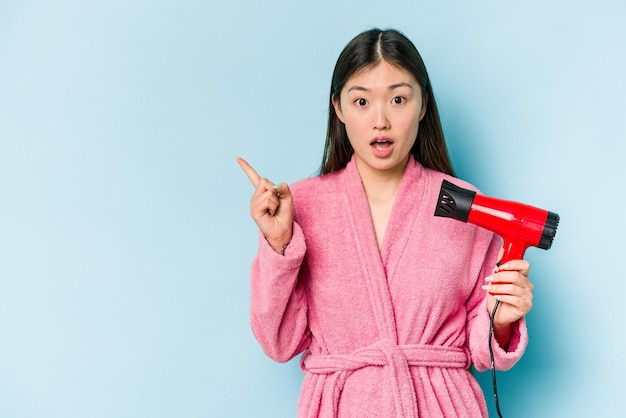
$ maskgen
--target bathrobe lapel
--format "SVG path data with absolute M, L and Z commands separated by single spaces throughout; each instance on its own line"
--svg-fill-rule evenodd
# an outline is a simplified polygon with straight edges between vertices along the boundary
M 384 267 L 378 247 L 368 202 L 355 161 L 354 156 L 345 169 L 344 186 L 349 207 L 347 215 L 350 221 L 350 225 L 355 237 L 355 244 L 359 259 L 359 264 L 364 275 L 363 280 L 367 289 L 376 324 L 380 337 L 397 343 L 396 327 L 391 298 Z
M 417 232 L 419 213 L 434 213 L 437 195 L 431 200 L 423 198 L 426 187 L 427 176 L 424 176 L 424 168 L 412 158 L 410 158 L 396 197 L 389 221 L 381 250 L 381 258 L 386 271 L 387 280 L 391 283 L 397 270 L 398 265 L 404 257 L 416 255 L 407 254 L 407 245 L 410 238 Z M 428 208 L 428 204 L 433 204 L 432 208 Z
M 346 175 L 344 179 L 344 187 L 349 207 L 348 218 L 355 237 L 355 244 L 373 312 L 381 339 L 387 340 L 397 344 L 398 339 L 392 299 L 389 287 L 388 278 L 391 272 L 389 268 L 396 265 L 402 256 L 403 250 L 406 246 L 415 218 L 415 208 L 408 204 L 413 198 L 410 194 L 415 194 L 415 182 L 421 171 L 421 167 L 411 158 L 405 174 L 401 183 L 387 228 L 381 251 L 379 251 L 367 198 L 353 157 L 346 168 Z

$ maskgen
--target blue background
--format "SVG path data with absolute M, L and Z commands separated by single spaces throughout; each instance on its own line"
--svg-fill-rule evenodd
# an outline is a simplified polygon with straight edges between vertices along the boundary
M 623 378 L 626 366 L 623 253 L 626 230 L 624 219 L 626 56 L 626 5 L 619 1 L 432 2 L 412 1 L 229 1 L 5 1 L 0 1 L 0 417 L 293 417 L 302 375 L 296 360 L 283 365 L 267 359 L 252 336 L 248 321 L 249 267 L 256 250 L 256 227 L 247 213 L 252 187 L 233 159 L 242 155 L 263 175 L 275 181 L 291 182 L 315 174 L 321 160 L 331 73 L 340 50 L 356 33 L 374 26 L 400 28 L 417 44 L 429 69 L 457 174 L 490 195 L 528 203 L 560 213 L 561 223 L 552 250 L 528 249 L 535 289 L 535 307 L 528 317 L 531 341 L 526 355 L 512 371 L 498 374 L 501 403 L 505 417 L 626 416 Z M 490 374 L 478 375 L 492 409 Z

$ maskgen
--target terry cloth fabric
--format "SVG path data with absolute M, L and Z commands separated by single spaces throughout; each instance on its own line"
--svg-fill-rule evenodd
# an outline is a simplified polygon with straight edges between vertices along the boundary
M 378 248 L 367 199 L 353 158 L 344 170 L 301 181 L 291 186 L 294 199 L 294 235 L 283 256 L 274 252 L 261 234 L 259 249 L 251 270 L 251 323 L 254 334 L 267 355 L 282 363 L 305 351 L 300 362 L 305 375 L 298 404 L 298 417 L 315 418 L 381 417 L 388 418 L 487 416 L 486 404 L 479 385 L 468 370 L 471 362 L 480 372 L 490 367 L 488 340 L 489 323 L 483 281 L 492 271 L 502 241 L 492 233 L 473 225 L 433 216 L 442 180 L 446 179 L 466 188 L 477 190 L 470 184 L 424 167 L 411 158 L 400 185 L 382 245 Z M 507 351 L 493 343 L 496 365 L 501 370 L 509 369 L 520 359 L 527 345 L 526 322 L 522 319 L 515 324 L 513 337 Z

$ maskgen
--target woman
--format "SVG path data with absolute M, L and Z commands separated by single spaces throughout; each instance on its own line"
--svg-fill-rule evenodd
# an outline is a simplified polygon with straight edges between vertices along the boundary
M 451 180 L 462 187 L 476 189 L 453 176 L 432 89 L 423 61 L 413 44 L 399 31 L 373 29 L 356 36 L 343 50 L 334 69 L 330 95 L 328 132 L 320 175 L 288 186 L 261 178 L 245 160 L 237 159 L 255 187 L 250 213 L 260 229 L 260 246 L 251 271 L 251 321 L 254 334 L 268 356 L 283 363 L 302 352 L 301 368 L 306 372 L 298 405 L 298 417 L 469 417 L 488 416 L 483 393 L 468 369 L 471 363 L 480 371 L 490 367 L 488 338 L 490 313 L 497 297 L 501 302 L 494 323 L 494 357 L 498 369 L 508 369 L 518 361 L 528 344 L 524 315 L 532 308 L 532 285 L 528 279 L 529 263 L 515 259 L 494 270 L 501 242 L 494 234 L 478 227 L 433 216 L 442 179 Z

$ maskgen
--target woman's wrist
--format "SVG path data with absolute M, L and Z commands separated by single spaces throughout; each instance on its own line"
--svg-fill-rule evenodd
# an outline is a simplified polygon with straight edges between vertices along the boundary
M 274 251 L 281 255 L 285 256 L 285 251 L 288 246 L 290 243 L 292 238 L 292 234 L 289 234 L 289 236 L 274 240 L 270 240 L 266 238 L 267 241 Z
M 493 330 L 495 338 L 499 346 L 503 348 L 504 350 L 508 350 L 508 347 L 513 333 L 513 329 L 512 324 L 503 324 L 499 325 L 494 323 L 494 328 Z

